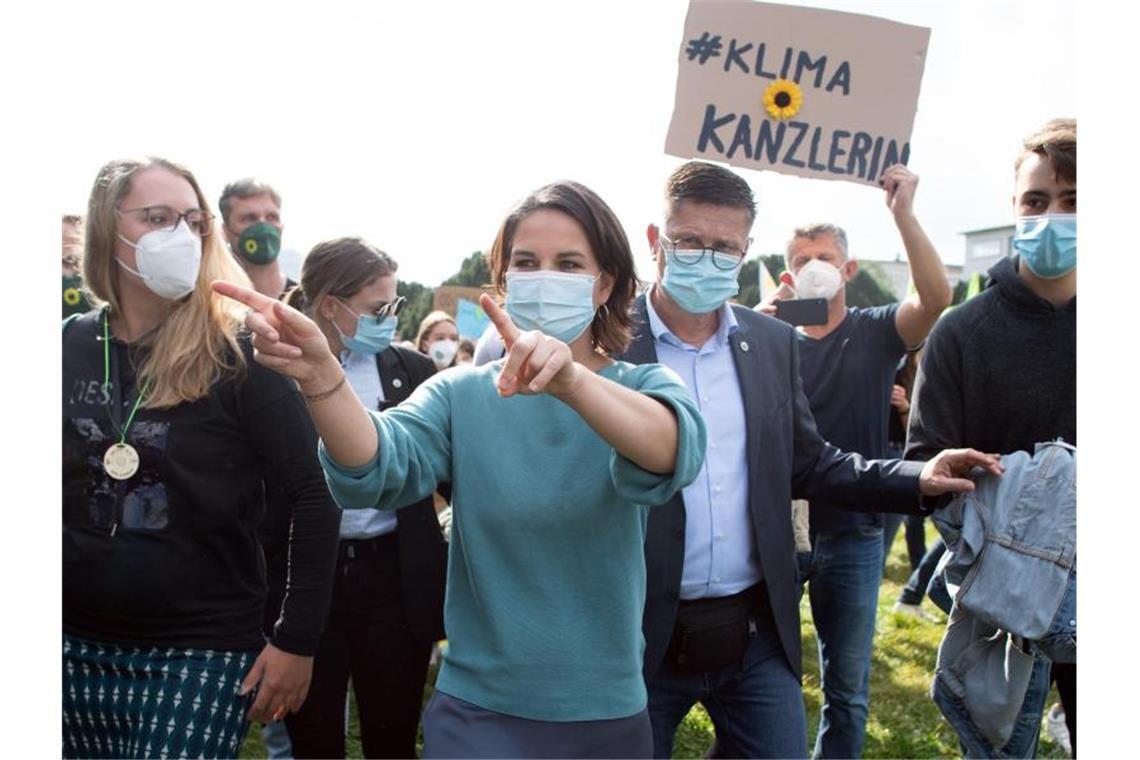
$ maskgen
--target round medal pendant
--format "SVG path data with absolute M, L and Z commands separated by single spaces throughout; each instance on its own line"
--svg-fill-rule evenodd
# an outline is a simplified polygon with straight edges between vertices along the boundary
M 117 480 L 127 480 L 137 472 L 140 462 L 138 453 L 131 445 L 124 443 L 116 443 L 107 450 L 104 456 L 103 462 L 105 470 L 111 477 Z

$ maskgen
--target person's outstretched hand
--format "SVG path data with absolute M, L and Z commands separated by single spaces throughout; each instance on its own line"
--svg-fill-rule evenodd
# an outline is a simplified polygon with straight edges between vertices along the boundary
M 500 373 L 497 384 L 500 395 L 507 397 L 517 394 L 536 394 L 545 392 L 557 396 L 571 394 L 584 369 L 574 361 L 570 348 L 566 344 L 539 331 L 520 331 L 505 310 L 501 307 L 486 293 L 480 296 L 480 304 L 495 326 L 503 341 L 506 351 L 504 365 Z
M 959 493 L 973 491 L 976 485 L 965 476 L 975 467 L 981 467 L 991 474 L 1000 476 L 1004 471 L 1000 463 L 1000 456 L 996 454 L 985 454 L 972 449 L 948 449 L 942 451 L 926 463 L 920 475 L 920 489 L 922 494 L 928 496 L 936 496 L 947 493 Z
M 262 365 L 295 379 L 304 387 L 326 376 L 331 363 L 337 363 L 329 348 L 327 340 L 321 330 L 314 322 L 299 311 L 252 289 L 224 281 L 215 281 L 212 285 L 213 291 L 246 305 L 249 309 L 245 317 L 245 325 L 254 335 L 255 360 Z

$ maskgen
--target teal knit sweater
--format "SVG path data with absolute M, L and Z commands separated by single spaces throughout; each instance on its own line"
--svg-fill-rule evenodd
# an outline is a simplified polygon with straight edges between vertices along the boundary
M 534 720 L 573 721 L 626 718 L 645 709 L 647 699 L 642 676 L 642 616 L 645 593 L 644 541 L 649 505 L 662 504 L 694 479 L 703 463 L 706 441 L 705 424 L 681 380 L 665 366 L 615 363 L 600 371 L 603 377 L 656 398 L 674 410 L 680 430 L 675 472 L 665 476 L 650 473 L 615 452 L 571 409 L 550 395 L 500 397 L 494 384 L 502 361 L 476 368 L 459 368 L 434 375 L 396 408 L 373 415 L 380 441 L 377 458 L 360 468 L 342 468 L 330 459 L 322 443 L 320 456 L 332 494 L 343 508 L 395 509 L 427 497 L 441 480 L 452 483 L 453 516 L 445 609 L 449 646 L 435 688 L 488 710 Z

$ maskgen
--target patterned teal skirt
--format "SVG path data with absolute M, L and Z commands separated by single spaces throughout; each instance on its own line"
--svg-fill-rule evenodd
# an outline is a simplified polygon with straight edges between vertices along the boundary
M 257 653 L 191 649 L 187 650 L 122 646 L 64 635 L 63 646 L 63 757 L 68 758 L 159 758 L 178 757 L 235 758 L 248 727 L 245 715 L 251 703 L 249 697 L 238 697 L 241 682 L 254 661 Z

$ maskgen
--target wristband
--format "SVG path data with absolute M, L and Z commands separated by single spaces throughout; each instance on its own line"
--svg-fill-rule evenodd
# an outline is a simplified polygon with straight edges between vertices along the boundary
M 337 392 L 345 383 L 347 379 L 347 375 L 342 373 L 340 380 L 329 390 L 314 395 L 303 394 L 306 401 L 310 403 L 315 403 L 327 399 Z

